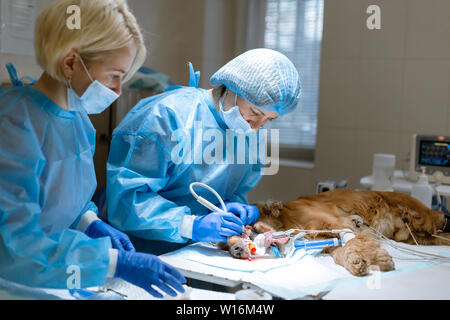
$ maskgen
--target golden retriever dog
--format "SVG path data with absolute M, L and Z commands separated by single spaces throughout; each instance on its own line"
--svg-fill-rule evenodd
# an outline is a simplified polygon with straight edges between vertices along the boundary
M 359 191 L 344 189 L 338 189 L 311 196 L 300 197 L 296 200 L 284 203 L 277 201 L 268 201 L 264 203 L 255 203 L 260 212 L 260 217 L 251 229 L 250 240 L 257 234 L 272 231 L 285 231 L 291 229 L 320 230 L 345 229 L 351 229 L 356 236 L 343 246 L 330 247 L 323 249 L 322 253 L 329 253 L 337 264 L 342 265 L 353 275 L 360 276 L 367 275 L 371 266 L 378 266 L 380 271 L 387 271 L 395 269 L 392 258 L 385 249 L 380 247 L 380 242 L 375 239 L 375 229 L 386 237 L 399 242 L 416 243 L 410 233 L 420 245 L 450 245 L 449 241 L 431 236 L 440 231 L 449 232 L 450 217 L 445 216 L 443 212 L 429 209 L 419 201 L 405 194 L 393 192 Z M 220 246 L 223 250 L 227 248 L 234 257 L 246 259 L 250 256 L 247 243 L 242 237 L 234 236 Z M 339 234 L 331 233 L 306 234 L 305 238 L 312 239 L 337 238 Z M 450 239 L 449 234 L 441 233 L 443 237 Z

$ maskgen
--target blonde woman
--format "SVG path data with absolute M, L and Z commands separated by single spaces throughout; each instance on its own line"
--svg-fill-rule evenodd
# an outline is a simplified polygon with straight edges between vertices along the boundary
M 108 277 L 120 277 L 145 289 L 156 297 L 163 297 L 150 286 L 155 285 L 168 294 L 177 295 L 173 289 L 183 292 L 184 277 L 174 268 L 162 262 L 158 257 L 137 252 L 126 235 L 97 218 L 95 205 L 90 201 L 96 187 L 96 181 L 93 160 L 95 145 L 95 131 L 87 114 L 103 112 L 120 94 L 122 82 L 130 78 L 143 63 L 147 54 L 141 33 L 135 19 L 124 0 L 58 0 L 46 7 L 36 21 L 35 34 L 35 48 L 37 61 L 44 71 L 38 81 L 33 85 L 11 89 L 0 96 L 0 278 L 34 287 L 55 288 L 91 287 L 103 285 Z M 78 6 L 81 20 L 80 29 L 70 29 L 67 25 L 67 8 L 74 5 Z M 76 278 L 74 272 L 78 272 L 79 283 L 70 282 Z

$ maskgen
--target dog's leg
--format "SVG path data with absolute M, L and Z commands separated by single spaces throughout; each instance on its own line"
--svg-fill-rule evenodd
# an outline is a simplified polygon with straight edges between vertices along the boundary
M 394 264 L 391 257 L 386 250 L 380 247 L 380 244 L 372 239 L 368 232 L 362 232 L 351 240 L 344 246 L 335 248 L 328 251 L 332 256 L 337 264 L 341 265 L 347 269 L 352 274 L 356 276 L 362 276 L 368 274 L 371 266 L 378 266 L 380 271 L 389 271 L 395 269 Z
M 267 224 L 261 221 L 259 221 L 255 223 L 253 227 L 254 232 L 258 233 L 263 233 L 271 231 L 275 231 L 276 230 Z

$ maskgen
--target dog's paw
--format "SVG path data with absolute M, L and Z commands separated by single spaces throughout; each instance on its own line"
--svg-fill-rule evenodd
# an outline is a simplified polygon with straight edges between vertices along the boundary
M 378 243 L 370 241 L 364 243 L 364 245 L 355 242 L 350 244 L 350 246 L 344 247 L 345 252 L 344 255 L 344 265 L 350 273 L 356 276 L 363 276 L 368 274 L 374 265 L 378 271 L 390 271 L 396 269 L 392 258 L 386 250 L 380 247 Z
M 255 223 L 253 227 L 254 232 L 257 234 L 263 233 L 271 231 L 275 231 L 275 229 L 263 222 L 259 221 Z
M 368 274 L 368 268 L 369 264 L 367 260 L 356 250 L 355 250 L 349 249 L 351 250 L 346 250 L 345 257 L 345 268 L 352 274 L 356 276 L 363 276 L 367 274 Z
M 374 253 L 374 257 L 375 257 L 373 261 L 371 261 L 371 265 L 375 265 L 379 267 L 380 271 L 390 271 L 395 269 L 395 265 L 392 259 L 392 258 L 386 250 L 382 248 L 378 248 Z

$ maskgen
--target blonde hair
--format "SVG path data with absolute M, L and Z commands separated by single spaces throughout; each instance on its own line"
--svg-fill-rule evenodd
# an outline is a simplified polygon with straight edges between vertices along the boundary
M 119 49 L 134 43 L 136 47 L 136 56 L 130 69 L 123 81 L 129 80 L 145 61 L 146 51 L 142 34 L 134 16 L 129 10 L 126 0 L 57 0 L 45 8 L 38 17 L 36 21 L 34 42 L 37 62 L 51 77 L 60 81 L 66 81 L 60 65 L 61 61 L 73 48 L 78 52 L 86 63 L 101 59 L 102 55 L 110 51 Z M 72 29 L 67 26 L 67 20 L 70 15 L 66 13 L 68 7 L 76 4 L 80 9 L 80 29 Z

